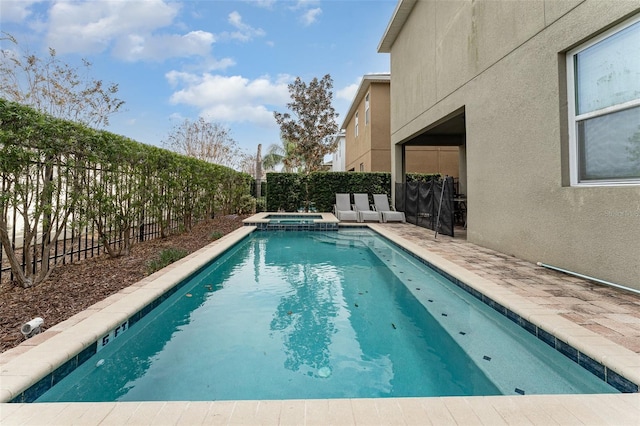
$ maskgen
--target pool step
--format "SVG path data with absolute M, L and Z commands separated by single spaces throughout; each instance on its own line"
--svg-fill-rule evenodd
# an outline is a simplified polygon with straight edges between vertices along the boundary
M 352 235 L 341 235 L 338 233 L 333 233 L 331 234 L 326 234 L 312 235 L 311 238 L 315 241 L 322 242 L 320 243 L 330 244 L 343 247 L 366 247 L 369 245 L 365 242 L 360 240 L 354 240 Z

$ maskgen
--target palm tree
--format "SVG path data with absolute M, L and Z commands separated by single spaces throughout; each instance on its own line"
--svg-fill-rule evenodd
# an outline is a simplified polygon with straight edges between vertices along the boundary
M 293 142 L 282 140 L 282 145 L 276 144 L 272 144 L 268 147 L 267 151 L 262 160 L 263 166 L 265 170 L 274 170 L 278 165 L 283 165 L 283 172 L 299 172 L 303 165 L 301 159 L 294 154 L 295 149 L 295 145 Z

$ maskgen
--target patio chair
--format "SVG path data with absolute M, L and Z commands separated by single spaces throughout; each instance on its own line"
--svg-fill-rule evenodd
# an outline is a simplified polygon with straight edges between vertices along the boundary
M 338 220 L 343 221 L 357 221 L 358 217 L 356 211 L 352 210 L 352 207 L 350 201 L 350 194 L 338 193 L 336 195 L 336 202 L 334 205 L 334 214 Z
M 368 198 L 368 194 L 354 194 L 354 202 L 359 222 L 364 222 L 368 220 L 374 220 L 380 222 L 381 218 L 380 213 L 376 211 L 371 209 Z
M 382 222 L 395 221 L 407 222 L 406 220 L 404 212 L 395 211 L 394 209 L 390 208 L 388 198 L 386 194 L 373 194 L 375 209 L 381 214 Z

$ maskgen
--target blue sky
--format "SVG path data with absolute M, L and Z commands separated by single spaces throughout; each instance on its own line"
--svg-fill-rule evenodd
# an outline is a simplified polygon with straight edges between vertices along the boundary
M 363 74 L 389 72 L 389 55 L 377 53 L 377 47 L 396 5 L 396 0 L 301 0 L 297 1 L 257 0 L 217 1 L 120 0 L 58 1 L 2 0 L 0 4 L 0 24 L 3 31 L 11 34 L 19 40 L 20 45 L 45 56 L 48 47 L 53 47 L 65 62 L 76 64 L 84 57 L 93 63 L 91 77 L 119 84 L 118 97 L 126 101 L 125 110 L 112 117 L 108 130 L 148 144 L 160 146 L 172 127 L 186 118 L 194 120 L 201 116 L 224 125 L 231 130 L 231 135 L 247 153 L 254 154 L 258 143 L 263 143 L 263 150 L 272 143 L 279 143 L 279 130 L 273 118 L 273 111 L 286 112 L 286 103 L 290 101 L 287 85 L 299 75 L 305 82 L 330 73 L 334 81 L 334 107 L 339 114 L 338 125 L 342 123 Z

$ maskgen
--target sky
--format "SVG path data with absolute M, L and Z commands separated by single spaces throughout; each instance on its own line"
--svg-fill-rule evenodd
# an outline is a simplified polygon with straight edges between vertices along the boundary
M 19 45 L 45 57 L 49 47 L 56 49 L 58 57 L 69 64 L 80 65 L 83 58 L 92 63 L 90 77 L 119 85 L 118 97 L 126 102 L 122 111 L 112 116 L 107 130 L 147 144 L 162 146 L 172 128 L 186 119 L 194 121 L 201 117 L 229 128 L 232 137 L 246 154 L 255 154 L 258 144 L 262 144 L 264 152 L 269 145 L 280 142 L 278 127 L 273 117 L 273 111 L 287 112 L 286 104 L 291 101 L 287 85 L 299 77 L 305 82 L 330 74 L 333 80 L 334 107 L 339 116 L 336 124 L 342 124 L 363 75 L 389 72 L 389 56 L 376 51 L 398 0 L 241 0 L 229 1 L 207 0 L 76 0 L 72 1 L 2 0 L 0 4 L 0 29 L 18 39 Z

